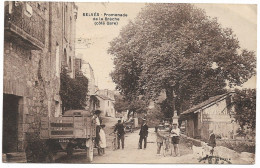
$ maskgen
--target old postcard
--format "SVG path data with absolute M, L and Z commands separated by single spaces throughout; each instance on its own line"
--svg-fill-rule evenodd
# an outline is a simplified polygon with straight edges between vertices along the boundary
M 256 94 L 257 30 L 257 4 L 183 3 L 177 3 L 95 2 L 4 1 L 4 10 L 3 75 L 2 146 L 2 162 L 6 165 L 10 163 L 78 163 L 95 164 L 99 163 L 200 164 L 236 164 L 247 165 L 255 164 L 256 130 Z

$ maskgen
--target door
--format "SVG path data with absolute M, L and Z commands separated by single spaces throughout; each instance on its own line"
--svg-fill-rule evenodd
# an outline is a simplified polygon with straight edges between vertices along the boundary
M 2 146 L 3 144 L 3 153 L 16 152 L 18 151 L 18 105 L 19 97 L 14 95 L 6 94 L 4 94 L 3 99 L 3 141 Z
M 193 117 L 194 123 L 194 138 L 199 138 L 200 137 L 198 123 L 199 125 L 198 120 L 198 113 L 194 114 L 194 119 Z
M 187 121 L 187 129 L 186 127 L 187 132 L 187 136 L 191 137 L 192 139 L 194 136 L 194 122 L 192 118 L 189 118 Z

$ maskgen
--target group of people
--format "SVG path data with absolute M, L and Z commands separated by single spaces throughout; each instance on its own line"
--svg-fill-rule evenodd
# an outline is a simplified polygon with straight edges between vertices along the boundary
M 165 124 L 160 124 L 157 126 L 155 131 L 157 136 L 157 141 L 156 139 L 157 145 L 157 155 L 160 155 L 161 149 L 162 145 L 163 147 L 163 142 L 168 138 L 170 138 L 170 143 L 171 143 L 170 147 L 173 149 L 174 149 L 175 156 L 180 156 L 179 148 L 180 134 L 180 129 L 178 127 L 178 123 L 173 123 L 171 124 L 167 123 L 163 123 Z
M 178 124 L 173 124 L 171 125 L 167 123 L 163 123 L 165 124 L 161 124 L 156 127 L 157 143 L 157 154 L 160 155 L 161 148 L 163 144 L 163 140 L 168 137 L 169 134 L 171 138 L 171 142 L 174 149 L 175 153 L 176 156 L 180 156 L 179 148 L 178 144 L 179 144 L 180 137 L 179 139 L 180 133 L 180 129 L 178 128 Z M 146 149 L 147 145 L 148 129 L 148 127 L 146 119 L 142 119 L 142 123 L 139 134 L 138 149 Z M 119 150 L 121 145 L 123 150 L 124 148 L 125 132 L 125 128 L 123 123 L 122 120 L 118 120 L 118 122 L 115 126 L 114 131 L 117 135 L 117 146 Z
M 160 155 L 160 153 L 163 143 L 164 139 L 168 138 L 169 135 L 171 138 L 171 143 L 174 150 L 176 156 L 180 156 L 179 149 L 179 145 L 178 147 L 179 142 L 180 130 L 177 123 L 175 123 L 171 125 L 170 124 L 166 122 L 167 123 L 162 123 L 157 126 L 156 129 L 157 141 L 156 139 L 157 145 L 157 154 Z M 100 117 L 101 110 L 96 110 L 94 113 L 93 119 L 95 119 L 96 123 L 96 128 L 95 147 L 99 148 L 98 152 L 100 155 L 105 153 L 106 143 L 106 136 L 104 130 L 105 125 L 101 123 L 103 122 L 102 121 Z M 117 135 L 117 146 L 119 150 L 120 148 L 124 149 L 125 145 L 124 140 L 125 142 L 125 127 L 123 122 L 120 118 L 115 126 L 114 131 Z M 146 149 L 147 146 L 148 128 L 147 122 L 145 118 L 143 120 L 142 118 L 142 123 L 139 134 L 138 149 Z
M 117 133 L 117 137 L 118 149 L 120 149 L 120 143 L 121 141 L 122 149 L 124 149 L 125 129 L 125 127 L 122 121 L 120 120 L 117 121 L 119 122 L 115 125 L 114 132 L 115 133 Z M 142 122 L 141 128 L 139 134 L 140 135 L 139 139 L 139 143 L 138 148 L 141 149 L 142 149 L 142 144 L 144 141 L 144 149 L 146 149 L 147 143 L 148 131 L 148 127 L 146 121 L 146 119 L 143 119 L 143 124 Z

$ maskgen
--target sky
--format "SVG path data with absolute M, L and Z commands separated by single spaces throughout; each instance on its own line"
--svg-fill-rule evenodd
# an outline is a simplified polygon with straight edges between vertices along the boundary
M 91 64 L 94 71 L 96 83 L 100 89 L 109 89 L 114 90 L 115 86 L 109 74 L 112 72 L 114 67 L 113 62 L 113 57 L 106 52 L 109 47 L 109 42 L 119 35 L 120 30 L 131 20 L 133 20 L 145 5 L 144 3 L 87 3 L 77 2 L 78 10 L 78 17 L 76 27 L 76 38 L 89 39 L 89 46 L 85 47 L 81 45 L 77 45 L 76 53 L 80 53 L 83 54 L 83 59 Z M 232 28 L 238 39 L 239 39 L 241 48 L 247 48 L 245 49 L 256 51 L 257 47 L 257 25 L 256 27 L 257 19 L 257 9 L 256 5 L 234 4 L 195 4 L 196 6 L 205 10 L 207 15 L 211 17 L 217 17 L 218 21 L 224 28 L 227 27 Z M 120 18 L 118 25 L 94 25 L 93 16 L 83 16 L 83 13 L 99 13 L 99 17 L 103 17 L 104 13 L 115 14 L 127 14 L 127 17 Z M 256 78 L 254 77 L 242 86 L 249 88 L 256 88 Z

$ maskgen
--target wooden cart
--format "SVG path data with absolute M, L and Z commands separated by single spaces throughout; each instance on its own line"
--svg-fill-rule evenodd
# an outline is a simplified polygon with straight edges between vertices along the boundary
M 57 151 L 61 150 L 65 150 L 67 153 L 67 155 L 72 155 L 75 148 L 85 150 L 86 152 L 87 158 L 89 162 L 93 161 L 93 155 L 94 139 L 96 136 L 96 127 L 95 120 L 92 119 L 93 117 L 89 111 L 83 110 L 70 110 L 66 111 L 62 117 L 41 117 L 41 131 L 40 133 L 41 139 L 46 139 L 49 151 L 48 157 L 50 162 L 54 161 L 53 157 Z

